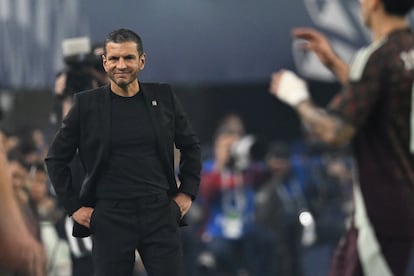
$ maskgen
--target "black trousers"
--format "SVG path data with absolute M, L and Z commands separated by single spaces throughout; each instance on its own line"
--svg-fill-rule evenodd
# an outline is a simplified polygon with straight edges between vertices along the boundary
M 72 260 L 72 275 L 75 276 L 89 276 L 94 275 L 93 268 L 93 264 L 92 257 L 89 255 L 82 257 L 73 257 Z
M 135 259 L 135 248 L 139 252 L 147 272 L 149 276 L 184 276 L 184 270 L 182 249 L 179 229 L 180 211 L 177 203 L 166 195 L 153 196 L 132 200 L 99 200 L 91 217 L 91 229 L 93 241 L 93 248 L 92 252 L 96 276 L 132 276 Z

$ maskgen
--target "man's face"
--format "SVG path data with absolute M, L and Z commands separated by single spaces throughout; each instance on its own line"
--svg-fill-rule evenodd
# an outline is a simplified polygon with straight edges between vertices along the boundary
M 103 62 L 105 70 L 107 73 L 110 80 L 121 88 L 126 88 L 130 84 L 137 80 L 138 73 L 144 68 L 145 62 L 145 54 L 139 55 L 137 48 L 137 44 L 134 42 L 129 42 L 117 43 L 109 42 L 106 46 L 106 56 L 103 56 Z

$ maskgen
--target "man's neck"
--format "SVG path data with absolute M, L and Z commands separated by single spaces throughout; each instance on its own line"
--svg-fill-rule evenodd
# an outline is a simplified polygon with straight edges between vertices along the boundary
M 408 21 L 404 18 L 400 17 L 385 15 L 377 19 L 374 23 L 372 29 L 373 36 L 373 40 L 376 41 L 380 40 L 386 37 L 391 33 L 397 30 L 405 29 L 409 27 Z
M 125 97 L 131 97 L 137 94 L 140 90 L 138 81 L 133 81 L 135 82 L 131 83 L 125 87 L 121 87 L 119 86 L 115 83 L 111 81 L 111 88 L 112 92 L 120 96 Z

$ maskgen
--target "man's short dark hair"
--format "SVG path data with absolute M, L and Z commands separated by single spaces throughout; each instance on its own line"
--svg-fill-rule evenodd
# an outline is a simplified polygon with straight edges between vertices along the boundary
M 111 42 L 116 43 L 130 42 L 134 42 L 137 44 L 137 48 L 139 55 L 143 55 L 143 45 L 142 40 L 140 36 L 134 32 L 128 29 L 118 29 L 113 31 L 108 34 L 105 40 L 104 47 L 104 55 L 106 55 L 106 53 L 107 43 Z
M 414 0 L 381 0 L 384 6 L 385 11 L 390 14 L 392 15 L 401 16 L 406 16 L 411 10 L 414 6 Z

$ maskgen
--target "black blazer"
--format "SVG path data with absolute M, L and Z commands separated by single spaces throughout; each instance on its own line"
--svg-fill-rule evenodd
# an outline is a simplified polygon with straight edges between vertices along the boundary
M 45 160 L 50 178 L 60 201 L 70 215 L 83 206 L 95 207 L 95 187 L 109 157 L 110 129 L 110 90 L 108 86 L 75 94 L 72 107 L 67 115 L 63 120 L 62 124 L 50 146 L 49 151 Z M 200 179 L 201 163 L 201 155 L 200 144 L 181 105 L 169 85 L 156 83 L 139 83 L 141 92 L 144 96 L 147 105 L 157 141 L 158 148 L 164 169 L 167 176 L 170 188 L 169 193 L 173 195 L 179 192 L 183 192 L 195 198 L 197 194 Z M 74 185 L 69 164 L 72 160 L 77 151 L 85 173 L 80 192 L 73 188 L 80 185 Z M 181 186 L 177 187 L 174 168 L 174 145 L 180 150 L 181 156 L 178 176 Z M 75 223 L 73 235 L 80 237 L 88 236 L 89 232 L 87 228 Z

